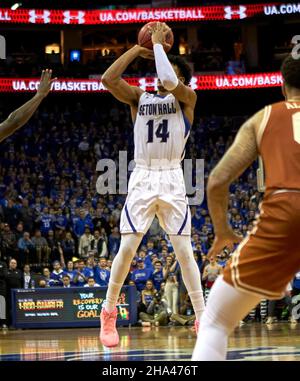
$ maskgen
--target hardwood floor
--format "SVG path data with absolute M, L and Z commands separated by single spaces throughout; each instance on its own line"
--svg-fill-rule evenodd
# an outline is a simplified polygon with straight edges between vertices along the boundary
M 33 330 L 0 331 L 0 361 L 14 360 L 19 361 L 31 361 L 48 360 L 52 361 L 97 360 L 121 361 L 142 360 L 189 360 L 194 346 L 196 337 L 194 332 L 190 328 L 182 327 L 139 328 L 119 328 L 120 338 L 120 343 L 119 347 L 112 349 L 103 348 L 98 339 L 98 329 L 63 329 Z M 270 326 L 259 323 L 253 323 L 237 328 L 230 338 L 229 343 L 228 360 L 300 360 L 300 324 L 292 326 L 288 323 L 274 324 Z

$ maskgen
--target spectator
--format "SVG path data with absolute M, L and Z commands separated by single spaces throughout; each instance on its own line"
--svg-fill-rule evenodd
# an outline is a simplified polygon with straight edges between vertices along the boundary
M 33 231 L 33 222 L 34 220 L 32 207 L 31 209 L 29 205 L 29 201 L 27 198 L 23 198 L 22 201 L 22 205 L 19 209 L 19 217 L 20 221 L 22 221 L 25 230 L 31 232 Z
M 6 288 L 6 282 L 7 266 L 5 262 L 0 259 L 0 324 L 1 328 L 5 329 L 7 328 L 6 315 L 7 315 L 6 300 L 7 293 Z
M 216 258 L 211 257 L 209 261 L 209 262 L 204 269 L 203 275 L 202 279 L 205 284 L 205 300 L 207 300 L 210 291 L 215 281 L 220 274 L 222 274 L 222 266 L 218 265 L 215 259 Z
M 173 314 L 177 314 L 178 313 L 179 289 L 179 285 L 177 281 L 177 276 L 172 272 L 168 272 L 166 280 L 165 291 L 165 296 L 167 303 Z
M 79 238 L 84 234 L 87 227 L 90 229 L 90 232 L 93 228 L 93 224 L 89 215 L 82 209 L 81 209 L 79 213 L 79 217 L 76 221 L 74 227 L 74 232 L 77 237 L 78 238 Z
M 144 290 L 142 290 L 141 297 L 142 302 L 146 307 L 147 308 L 153 300 L 154 296 L 157 292 L 157 290 L 155 290 L 153 283 L 150 279 L 146 283 Z
M 32 276 L 31 271 L 30 265 L 29 264 L 25 264 L 23 270 L 23 283 L 22 287 L 26 289 L 32 288 L 34 285 Z
M 91 250 L 94 254 L 96 259 L 97 258 L 100 258 L 105 257 L 106 259 L 108 255 L 108 251 L 106 242 L 104 237 L 97 228 L 94 232 L 94 238 L 91 242 Z
M 69 276 L 69 277 L 72 283 L 75 273 L 74 264 L 73 262 L 69 260 L 67 263 L 66 268 L 64 265 L 64 273 Z
M 24 226 L 22 222 L 19 222 L 17 225 L 15 233 L 16 237 L 16 242 L 18 242 L 20 238 L 22 238 L 24 234 Z
M 108 286 L 109 281 L 110 277 L 110 272 L 107 268 L 107 262 L 106 258 L 100 258 L 99 263 L 95 270 L 95 279 L 98 285 L 99 284 L 101 286 Z
M 17 225 L 17 224 L 20 220 L 20 214 L 18 209 L 16 205 L 14 200 L 10 199 L 9 199 L 5 208 L 4 206 L 4 215 L 5 221 L 13 230 Z
M 147 281 L 150 277 L 150 271 L 145 268 L 144 262 L 140 257 L 137 261 L 137 269 L 132 272 L 131 279 L 135 284 L 138 291 L 141 292 L 145 287 Z
M 50 253 L 51 251 L 45 238 L 46 237 L 42 237 L 41 232 L 40 230 L 36 230 L 35 233 L 34 237 L 32 238 L 32 242 L 34 246 L 36 253 L 37 261 L 39 264 L 43 263 L 43 265 L 48 264 L 49 264 Z
M 1 234 L 1 251 L 2 255 L 5 260 L 8 260 L 16 255 L 17 244 L 16 235 L 14 232 L 12 232 L 8 223 L 4 223 L 4 228 L 2 233 Z
M 84 271 L 85 265 L 85 264 L 84 260 L 79 260 L 78 262 L 78 266 L 77 270 L 75 270 L 73 281 L 74 285 L 75 285 L 78 287 L 83 287 L 87 282 L 87 278 Z
M 70 275 L 64 274 L 62 277 L 62 287 L 65 288 L 70 288 L 71 286 L 71 280 L 69 276 Z
M 96 283 L 94 278 L 92 277 L 88 277 L 87 282 L 88 283 L 84 285 L 84 287 L 88 287 L 91 288 L 96 287 L 100 287 L 100 285 Z
M 160 291 L 161 287 L 161 283 L 163 283 L 165 278 L 164 273 L 162 266 L 162 262 L 158 260 L 158 261 L 155 262 L 154 266 L 154 270 L 152 274 L 151 275 L 151 280 L 153 281 L 154 287 L 157 291 Z
M 25 266 L 23 265 L 32 263 L 30 264 L 36 263 L 35 260 L 35 248 L 33 243 L 28 232 L 25 232 L 22 239 L 21 237 L 18 242 L 19 255 L 19 259 L 20 265 Z
M 17 262 L 14 258 L 9 261 L 9 267 L 7 271 L 5 279 L 6 281 L 6 299 L 7 315 L 8 325 L 11 325 L 12 319 L 12 314 L 11 295 L 11 290 L 14 289 L 19 289 L 23 287 L 23 280 L 22 271 L 17 268 Z
M 160 326 L 164 326 L 168 325 L 170 311 L 166 302 L 162 300 L 161 295 L 160 293 L 156 293 L 153 298 L 153 300 L 149 305 L 146 312 L 141 312 L 139 316 L 142 321 L 142 322 L 147 323 L 150 325 Z
M 109 250 L 111 258 L 114 258 L 117 254 L 120 246 L 120 242 L 121 238 L 119 231 L 119 228 L 115 226 L 113 229 L 113 230 L 109 237 L 109 242 L 108 247 L 109 245 Z
M 94 239 L 94 237 L 91 233 L 90 228 L 87 226 L 86 225 L 84 233 L 80 238 L 78 253 L 81 258 L 87 258 L 88 255 L 91 251 L 91 244 Z
M 40 229 L 43 235 L 43 236 L 47 236 L 50 230 L 54 230 L 53 229 L 54 216 L 49 213 L 49 211 L 48 207 L 44 207 L 43 212 L 39 217 L 38 217 L 36 222 L 40 223 Z
M 63 213 L 63 212 L 62 208 L 59 208 L 54 220 L 54 226 L 57 230 L 58 229 L 62 231 L 65 231 L 67 227 L 68 223 L 66 216 Z
M 68 233 L 67 231 L 65 239 L 62 240 L 61 244 L 61 248 L 62 248 L 65 261 L 70 261 L 73 257 L 75 254 L 75 242 L 73 238 L 72 239 L 72 235 L 69 231 Z
M 45 282 L 46 283 L 46 287 L 49 287 L 54 285 L 54 279 L 51 278 L 51 274 L 49 269 L 47 266 L 45 269 L 44 267 L 42 274 L 43 274 L 43 278 L 42 278 Z
M 62 279 L 65 274 L 63 270 L 59 261 L 55 261 L 53 264 L 53 270 L 51 273 L 50 277 L 52 281 L 50 285 L 51 286 L 62 286 L 63 284 Z
M 38 288 L 46 288 L 47 287 L 47 283 L 45 279 L 40 279 L 38 282 Z

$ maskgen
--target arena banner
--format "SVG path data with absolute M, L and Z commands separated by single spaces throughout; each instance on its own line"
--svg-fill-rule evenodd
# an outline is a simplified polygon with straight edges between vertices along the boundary
M 235 90 L 259 88 L 277 87 L 281 86 L 283 81 L 280 72 L 272 72 L 270 73 L 244 74 L 242 75 L 204 75 L 192 77 L 190 85 L 194 90 Z M 52 84 L 52 91 L 56 93 L 94 93 L 105 92 L 107 91 L 101 80 L 100 75 L 99 78 L 91 79 L 68 79 L 60 78 Z M 33 78 L 0 78 L 0 93 L 16 93 L 35 92 L 39 84 L 39 79 Z M 130 85 L 137 86 L 146 91 L 157 91 L 157 78 L 153 77 L 134 77 L 132 78 L 124 78 Z
M 161 8 L 140 8 L 112 10 L 62 10 L 40 9 L 18 9 L 14 11 L 8 8 L 0 8 L 0 23 L 48 24 L 72 25 L 70 24 L 85 25 L 114 24 L 145 23 L 151 21 L 179 22 L 196 21 L 223 20 L 239 20 L 257 16 L 289 15 L 296 14 L 300 14 L 300 3 L 286 3 L 274 2 L 276 3 L 232 5 L 219 5 L 213 6 L 191 7 Z
M 17 328 L 37 328 L 60 327 L 98 327 L 101 309 L 102 304 L 104 300 L 107 288 L 103 287 L 88 288 L 82 287 L 60 288 L 35 289 L 16 289 L 12 290 L 13 322 L 13 326 Z M 118 317 L 117 324 L 120 326 L 124 325 L 135 324 L 137 320 L 136 289 L 134 286 L 124 286 L 121 291 L 118 302 Z

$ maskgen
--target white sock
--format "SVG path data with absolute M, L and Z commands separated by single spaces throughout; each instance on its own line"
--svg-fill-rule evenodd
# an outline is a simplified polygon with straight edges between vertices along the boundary
M 200 322 L 200 327 L 196 344 L 191 361 L 224 361 L 226 358 L 228 336 L 238 324 L 247 314 L 250 310 L 260 302 L 260 297 L 247 292 L 238 290 L 228 284 L 224 281 L 222 276 L 219 276 L 212 288 L 208 299 L 205 311 Z
M 130 268 L 130 265 L 142 238 L 142 234 L 130 233 L 132 234 L 122 234 L 120 246 L 118 253 L 115 258 L 112 265 L 109 283 L 108 288 L 106 295 L 106 302 L 104 307 L 106 311 L 110 313 L 115 309 L 120 292 Z
M 180 265 L 183 280 L 188 292 L 197 320 L 200 320 L 201 315 L 204 311 L 205 307 L 201 282 L 200 272 L 198 266 L 194 257 L 193 250 L 191 245 L 190 236 L 180 236 L 170 235 L 170 239 L 176 256 Z

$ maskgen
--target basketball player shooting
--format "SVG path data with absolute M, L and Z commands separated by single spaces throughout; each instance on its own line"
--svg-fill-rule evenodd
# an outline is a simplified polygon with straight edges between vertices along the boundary
M 205 312 L 202 317 L 197 341 L 192 359 L 204 361 L 217 360 L 225 360 L 228 336 L 242 319 L 263 299 L 281 299 L 289 282 L 300 267 L 300 242 L 299 238 L 300 222 L 300 60 L 289 56 L 284 60 L 281 69 L 284 82 L 282 89 L 285 101 L 267 106 L 252 117 L 241 127 L 233 144 L 210 175 L 207 188 L 209 210 L 214 224 L 215 238 L 209 256 L 217 256 L 225 246 L 230 247 L 241 240 L 232 230 L 227 221 L 228 193 L 230 183 L 239 177 L 260 154 L 262 158 L 266 177 L 264 198 L 261 207 L 260 215 L 253 230 L 242 242 L 234 253 L 223 274 L 216 281 L 209 296 Z
M 52 82 L 57 78 L 51 79 L 52 74 L 52 70 L 45 69 L 42 73 L 38 90 L 34 97 L 19 108 L 11 113 L 5 121 L 0 124 L 0 142 L 12 134 L 18 129 L 24 125 L 29 120 L 36 110 L 42 101 L 48 94 L 51 88 Z
M 116 303 L 122 286 L 130 268 L 130 264 L 144 235 L 157 215 L 163 229 L 168 233 L 182 271 L 182 276 L 190 297 L 197 319 L 199 319 L 204 309 L 204 303 L 199 270 L 193 255 L 190 237 L 191 231 L 191 217 L 187 199 L 181 162 L 183 158 L 185 146 L 193 120 L 197 94 L 188 86 L 191 78 L 191 71 L 187 63 L 179 57 L 168 57 L 164 51 L 170 48 L 165 39 L 170 30 L 165 23 L 156 23 L 150 31 L 154 51 L 136 45 L 116 60 L 102 76 L 103 83 L 115 98 L 129 105 L 134 126 L 135 160 L 136 166 L 130 178 L 127 199 L 121 215 L 120 230 L 122 234 L 120 248 L 112 266 L 110 279 L 105 302 L 101 312 L 101 324 L 100 339 L 103 345 L 109 347 L 117 346 L 120 341 L 116 327 L 117 313 Z M 137 87 L 129 85 L 121 76 L 131 62 L 138 57 L 155 60 L 158 79 L 158 94 L 150 94 Z

